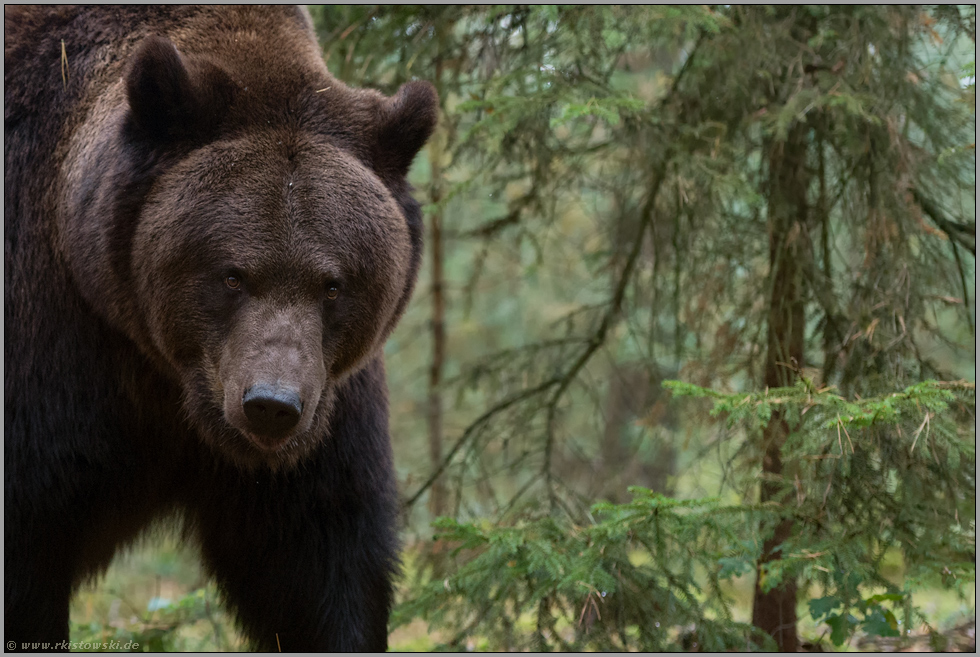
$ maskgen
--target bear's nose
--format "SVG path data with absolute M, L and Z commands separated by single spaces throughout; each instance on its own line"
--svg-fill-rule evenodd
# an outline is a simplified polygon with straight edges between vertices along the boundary
M 303 404 L 298 391 L 278 384 L 256 383 L 244 392 L 242 402 L 243 408 L 251 429 L 255 434 L 274 441 L 285 436 L 298 422 L 302 413 Z

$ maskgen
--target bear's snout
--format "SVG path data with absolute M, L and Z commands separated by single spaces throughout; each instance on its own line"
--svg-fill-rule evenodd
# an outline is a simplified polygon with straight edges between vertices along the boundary
M 288 444 L 308 438 L 296 438 L 304 435 L 314 423 L 317 412 L 326 410 L 324 394 L 330 397 L 322 327 L 317 308 L 311 304 L 283 304 L 272 299 L 254 299 L 241 310 L 236 326 L 227 336 L 216 374 L 223 390 L 221 402 L 226 422 L 238 431 L 271 464 L 275 464 Z
M 267 442 L 269 447 L 274 447 L 292 430 L 299 421 L 303 411 L 303 402 L 297 389 L 283 385 L 261 382 L 253 385 L 245 391 L 242 400 L 242 406 L 248 422 L 250 432 Z

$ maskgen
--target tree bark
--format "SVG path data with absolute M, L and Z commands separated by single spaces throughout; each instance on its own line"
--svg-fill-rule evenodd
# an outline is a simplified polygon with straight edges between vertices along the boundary
M 445 307 L 443 261 L 442 208 L 438 205 L 443 195 L 442 151 L 445 145 L 444 141 L 438 133 L 430 142 L 429 153 L 431 175 L 430 198 L 436 208 L 430 215 L 429 243 L 430 247 L 432 307 L 431 321 L 432 337 L 432 358 L 429 371 L 428 410 L 427 414 L 429 455 L 433 471 L 440 467 L 442 460 L 443 426 L 443 412 L 441 387 L 445 356 Z M 443 477 L 434 480 L 430 489 L 429 508 L 433 518 L 446 513 L 446 493 Z M 442 61 L 436 58 L 436 89 L 441 92 Z
M 804 251 L 809 248 L 807 193 L 809 182 L 806 164 L 808 126 L 798 123 L 790 131 L 785 141 L 770 143 L 768 206 L 771 293 L 768 311 L 767 353 L 765 367 L 765 385 L 770 388 L 791 385 L 796 371 L 804 367 L 804 331 L 805 327 L 803 273 Z M 787 517 L 778 523 L 772 536 L 764 541 L 763 553 L 757 568 L 757 579 L 753 604 L 753 624 L 772 635 L 781 651 L 795 652 L 798 646 L 796 605 L 798 600 L 796 579 L 788 578 L 764 593 L 761 584 L 762 565 L 781 559 L 780 545 L 792 535 L 793 520 Z M 790 431 L 784 413 L 775 411 L 763 432 L 763 481 L 760 488 L 760 502 L 788 503 L 781 480 L 784 472 L 781 449 Z

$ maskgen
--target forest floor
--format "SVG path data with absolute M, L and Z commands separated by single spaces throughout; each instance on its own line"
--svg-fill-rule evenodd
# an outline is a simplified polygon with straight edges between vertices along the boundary
M 913 632 L 904 643 L 898 638 L 871 637 L 867 636 L 856 637 L 853 643 L 854 649 L 865 652 L 976 652 L 976 625 L 975 618 L 933 635 L 927 632 Z
M 201 570 L 194 550 L 180 548 L 174 538 L 157 536 L 157 540 L 148 540 L 117 556 L 105 577 L 79 591 L 72 604 L 72 640 L 138 639 L 157 651 L 185 650 L 234 651 L 243 649 L 244 645 L 228 615 L 221 607 L 215 590 Z M 813 623 L 802 604 L 800 630 L 805 652 L 975 652 L 976 638 L 975 590 L 971 588 L 961 598 L 947 590 L 927 589 L 915 594 L 917 605 L 938 631 L 931 634 L 926 627 L 915 628 L 905 639 L 870 636 L 858 632 L 839 648 L 832 645 L 826 625 Z M 438 632 L 432 632 L 425 621 L 418 619 L 394 630 L 388 639 L 391 651 L 430 651 L 439 641 Z M 742 616 L 751 594 L 751 587 L 744 581 L 730 591 Z M 486 650 L 485 642 L 475 638 L 468 648 L 474 651 Z M 202 599 L 184 597 L 205 586 Z

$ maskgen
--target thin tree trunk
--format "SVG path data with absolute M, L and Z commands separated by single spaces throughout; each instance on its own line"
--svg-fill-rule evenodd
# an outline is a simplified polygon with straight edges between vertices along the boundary
M 826 127 L 826 119 L 821 117 L 817 136 L 818 174 L 818 200 L 817 209 L 821 232 L 821 262 L 819 267 L 814 267 L 814 272 L 819 271 L 828 285 L 832 286 L 833 276 L 831 258 L 830 235 L 830 220 L 827 202 L 825 148 L 823 135 Z M 836 368 L 838 346 L 840 342 L 837 338 L 838 329 L 835 325 L 837 318 L 830 313 L 829 308 L 825 307 L 824 311 L 825 315 L 823 333 L 823 363 L 821 379 L 821 383 L 825 384 L 829 382 Z
M 442 209 L 438 205 L 442 198 L 443 191 L 442 153 L 445 143 L 439 134 L 430 141 L 429 154 L 431 172 L 430 197 L 436 208 L 430 215 L 429 241 L 432 267 L 431 272 L 432 307 L 431 323 L 432 333 L 432 357 L 429 374 L 428 409 L 427 413 L 430 462 L 434 471 L 439 468 L 442 461 L 443 425 L 443 412 L 441 387 L 445 357 L 445 310 L 443 260 Z M 446 510 L 446 494 L 444 482 L 440 476 L 430 487 L 429 510 L 433 517 L 444 515 Z M 442 61 L 436 58 L 436 85 L 441 87 Z
M 765 383 L 768 388 L 792 384 L 795 371 L 804 367 L 804 340 L 803 253 L 809 246 L 806 227 L 808 178 L 806 169 L 807 125 L 799 124 L 792 128 L 785 142 L 771 144 L 769 152 L 769 224 L 771 291 L 768 316 L 768 342 L 765 369 Z M 795 652 L 798 646 L 796 605 L 797 587 L 794 577 L 786 578 L 777 586 L 764 593 L 761 584 L 762 565 L 783 558 L 778 546 L 792 535 L 793 519 L 784 519 L 777 524 L 773 536 L 765 541 L 759 566 L 753 604 L 753 624 L 773 636 L 781 651 Z M 781 480 L 784 474 L 781 448 L 791 430 L 783 413 L 775 411 L 763 433 L 763 480 L 760 490 L 760 502 L 788 503 Z
M 443 286 L 443 262 L 441 225 L 442 221 L 441 212 L 434 212 L 431 218 L 430 237 L 432 260 L 432 357 L 429 375 L 428 410 L 429 455 L 433 471 L 442 463 L 443 415 L 441 387 L 445 355 L 445 306 Z M 443 515 L 446 511 L 444 482 L 441 477 L 431 485 L 429 509 L 433 516 Z

